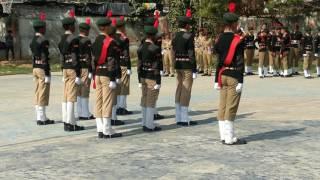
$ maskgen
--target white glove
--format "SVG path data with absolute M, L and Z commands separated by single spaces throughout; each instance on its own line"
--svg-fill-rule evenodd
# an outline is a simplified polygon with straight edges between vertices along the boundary
M 237 93 L 241 93 L 242 92 L 243 84 L 242 83 L 238 83 L 238 85 L 236 87 L 236 91 Z
M 319 54 L 317 53 L 314 54 L 315 57 L 319 57 Z
M 117 85 L 116 82 L 112 81 L 110 81 L 109 86 L 109 88 L 114 89 L 115 89 Z
M 309 55 L 307 54 L 303 54 L 303 57 L 307 57 Z
M 121 83 L 121 79 L 116 79 L 116 84 L 120 84 Z
M 92 77 L 92 73 L 89 73 L 88 76 L 89 79 L 92 79 L 93 75 Z
M 64 76 L 62 76 L 62 82 L 65 82 Z
M 127 71 L 127 75 L 131 75 L 132 73 L 132 72 L 129 68 Z
M 155 90 L 159 90 L 161 87 L 162 86 L 158 84 L 157 83 L 154 87 Z
M 45 83 L 50 83 L 51 81 L 51 77 L 49 76 L 45 76 Z
M 139 88 L 142 88 L 142 84 L 140 82 L 138 85 Z
M 222 89 L 221 88 L 218 83 L 215 83 L 214 85 L 214 89 L 218 90 Z
M 197 77 L 197 73 L 193 73 L 192 76 L 193 79 L 196 79 Z
M 163 76 L 164 75 L 163 71 L 160 71 L 160 76 Z
M 75 82 L 78 86 L 79 85 L 81 84 L 81 79 L 78 77 L 76 77 Z

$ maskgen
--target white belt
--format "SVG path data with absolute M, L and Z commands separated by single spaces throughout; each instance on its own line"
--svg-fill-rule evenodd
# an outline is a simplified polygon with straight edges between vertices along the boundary
M 187 58 L 176 58 L 176 61 L 189 61 L 191 59 Z
M 106 66 L 98 66 L 99 69 L 106 69 L 108 67 Z
M 74 60 L 70 59 L 68 59 L 64 61 L 66 62 L 64 63 L 70 63 Z

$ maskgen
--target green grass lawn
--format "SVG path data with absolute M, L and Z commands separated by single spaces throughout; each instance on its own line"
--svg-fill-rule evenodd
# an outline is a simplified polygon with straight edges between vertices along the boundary
M 22 64 L 18 65 L 12 64 L 1 64 L 0 67 L 0 76 L 8 75 L 25 74 L 31 74 L 32 72 L 32 65 L 30 64 Z M 58 64 L 52 64 L 51 67 L 51 71 L 54 72 L 60 71 L 60 65 Z

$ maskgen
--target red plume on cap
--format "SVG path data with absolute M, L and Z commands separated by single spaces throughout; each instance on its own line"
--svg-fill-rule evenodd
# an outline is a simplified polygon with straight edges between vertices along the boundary
M 89 25 L 91 24 L 91 19 L 90 18 L 86 18 L 85 23 Z
M 117 19 L 116 18 L 112 18 L 112 25 L 115 26 L 116 26 L 117 23 Z
M 74 9 L 71 9 L 69 12 L 69 16 L 72 18 L 76 17 L 75 16 L 75 12 Z
M 192 12 L 190 8 L 188 8 L 186 12 L 186 17 L 191 18 L 192 16 Z
M 106 15 L 108 16 L 106 17 L 110 17 L 108 18 L 112 17 L 112 11 L 110 10 L 108 10 Z
M 123 21 L 124 21 L 124 16 L 120 16 L 120 20 Z
M 159 24 L 159 20 L 157 18 L 154 23 L 154 27 L 157 28 L 158 28 Z
M 44 12 L 40 12 L 39 17 L 39 18 L 41 21 L 45 21 L 46 19 L 46 14 Z
M 229 12 L 234 13 L 236 10 L 236 3 L 232 2 L 230 2 L 228 6 L 229 10 Z

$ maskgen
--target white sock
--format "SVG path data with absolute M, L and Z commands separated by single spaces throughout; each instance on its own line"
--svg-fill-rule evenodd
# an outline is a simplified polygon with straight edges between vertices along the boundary
M 44 110 L 44 106 L 38 106 L 38 114 L 37 112 L 38 115 L 37 120 L 39 121 L 43 121 L 43 123 L 46 119 L 45 120 Z
M 146 108 L 145 107 L 141 107 L 142 109 L 141 113 L 142 111 L 142 126 L 146 126 Z
M 227 144 L 231 144 L 235 142 L 234 139 L 234 132 L 233 121 L 225 120 L 225 143 Z
M 103 132 L 103 122 L 102 118 L 96 118 L 95 121 L 96 119 L 97 132 L 100 133 L 98 132 Z
M 67 123 L 71 124 L 72 125 L 76 125 L 76 122 L 74 108 L 74 103 L 72 102 L 67 102 Z
M 225 124 L 225 122 L 223 121 L 219 121 L 219 127 L 220 139 L 221 141 L 225 140 L 225 133 L 224 135 L 225 131 L 224 133 L 225 129 L 224 131 L 225 126 L 224 128 Z
M 83 98 L 82 96 L 81 101 L 82 113 L 82 117 L 89 117 L 93 114 L 90 113 L 89 106 L 89 98 Z
M 154 108 L 147 107 L 146 110 L 146 124 L 145 126 L 150 129 L 154 129 L 155 128 L 154 119 Z
M 112 109 L 112 118 L 110 119 L 115 120 L 119 120 L 117 118 L 116 109 L 117 111 L 117 106 L 113 106 Z
M 320 75 L 320 67 L 318 67 L 320 66 L 316 67 L 317 73 L 317 75 Z
M 115 133 L 113 129 L 112 130 L 111 119 L 109 118 L 103 118 L 103 134 L 106 135 L 111 135 Z
M 181 122 L 189 122 L 190 120 L 188 113 L 188 107 L 186 106 L 181 106 Z
M 62 102 L 62 121 L 65 123 L 67 123 L 67 103 L 66 102 Z
M 83 110 L 82 105 L 82 97 L 78 96 L 77 95 L 76 109 L 76 116 L 79 117 L 84 117 L 83 114 L 82 108 Z
M 176 116 L 175 120 L 176 118 L 176 122 L 181 122 L 181 107 L 179 103 L 176 103 L 175 108 L 176 111 L 175 118 Z

